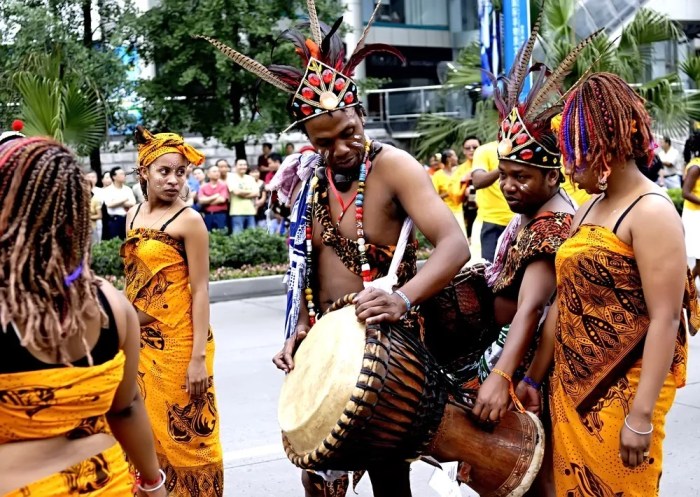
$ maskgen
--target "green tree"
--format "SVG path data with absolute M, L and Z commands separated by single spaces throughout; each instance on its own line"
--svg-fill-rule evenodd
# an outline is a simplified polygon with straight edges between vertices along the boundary
M 122 97 L 132 91 L 133 85 L 127 78 L 128 67 L 123 62 L 123 54 L 137 49 L 136 12 L 130 0 L 0 0 L 0 22 L 2 41 L 0 48 L 0 127 L 4 127 L 13 119 L 19 116 L 21 106 L 23 114 L 30 114 L 36 119 L 51 109 L 54 122 L 52 136 L 68 138 L 75 144 L 78 135 L 83 133 L 78 129 L 59 129 L 66 124 L 66 116 L 73 116 L 73 122 L 81 122 L 74 117 L 82 115 L 84 120 L 87 111 L 86 104 L 99 108 L 107 117 L 108 126 L 115 128 L 123 124 L 119 103 Z M 62 102 L 61 106 L 29 110 L 40 97 L 34 89 L 47 81 L 40 82 L 41 77 L 60 82 L 61 90 L 45 88 L 44 98 L 52 98 L 54 102 Z M 95 140 L 92 131 L 87 138 L 78 140 L 82 146 L 81 153 L 90 154 L 93 167 L 99 171 L 99 147 L 106 137 L 103 124 L 101 139 Z M 42 67 L 40 60 L 52 60 L 51 64 Z M 59 72 L 51 74 L 54 69 Z
M 206 138 L 214 137 L 229 148 L 235 148 L 237 157 L 245 157 L 245 143 L 251 136 L 258 136 L 267 131 L 282 131 L 289 122 L 286 110 L 287 97 L 271 86 L 263 83 L 220 53 L 206 41 L 191 38 L 196 34 L 213 37 L 266 65 L 274 59 L 275 63 L 300 64 L 288 43 L 275 44 L 280 32 L 305 11 L 305 2 L 298 0 L 201 0 L 194 2 L 187 0 L 162 0 L 161 4 L 147 12 L 141 19 L 145 41 L 144 55 L 148 62 L 155 64 L 156 74 L 152 80 L 141 82 L 138 93 L 145 99 L 144 119 L 153 129 L 200 133 Z M 330 24 L 341 12 L 334 0 L 316 1 L 320 19 Z
M 565 87 L 570 87 L 588 71 L 605 71 L 617 74 L 635 85 L 636 90 L 647 100 L 647 107 L 653 119 L 655 127 L 660 133 L 674 135 L 687 133 L 689 119 L 700 119 L 700 94 L 688 96 L 683 90 L 679 73 L 673 73 L 644 83 L 645 70 L 650 61 L 651 43 L 682 40 L 683 34 L 675 23 L 662 14 L 644 8 L 637 12 L 631 22 L 624 27 L 619 38 L 614 40 L 602 33 L 579 55 L 575 65 L 565 81 Z M 469 133 L 490 140 L 495 138 L 497 129 L 493 107 L 489 98 L 476 108 L 474 119 L 458 121 L 453 118 L 429 115 L 422 116 L 417 129 L 421 136 L 416 142 L 418 155 L 426 155 L 446 146 L 454 146 Z M 550 67 L 556 67 L 579 42 L 570 24 L 575 10 L 575 0 L 546 0 L 544 8 L 539 40 L 540 49 L 536 51 L 533 59 L 545 62 Z M 465 85 L 478 83 L 481 77 L 474 74 L 474 68 L 473 63 L 459 65 L 448 78 L 447 85 Z M 691 58 L 679 68 L 693 80 L 700 80 L 700 62 L 695 58 Z

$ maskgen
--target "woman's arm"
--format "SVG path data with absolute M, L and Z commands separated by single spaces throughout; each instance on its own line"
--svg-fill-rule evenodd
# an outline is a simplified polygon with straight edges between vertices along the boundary
M 208 380 L 209 374 L 206 369 L 205 352 L 209 328 L 209 321 L 210 315 L 208 285 L 209 281 L 209 237 L 204 223 L 200 216 L 193 212 L 186 212 L 187 227 L 183 231 L 186 256 L 187 257 L 192 298 L 193 342 L 191 357 L 186 379 L 187 389 L 191 396 L 197 397 L 205 393 L 208 387 Z
M 689 169 L 684 180 L 682 191 L 682 195 L 684 199 L 694 203 L 700 205 L 700 198 L 693 194 L 693 190 L 700 176 L 700 167 L 694 166 L 689 168 Z
M 648 196 L 633 213 L 634 217 L 629 227 L 634 252 L 641 278 L 644 297 L 650 320 L 644 347 L 640 382 L 628 416 L 628 423 L 635 431 L 649 431 L 653 413 L 659 394 L 671 367 L 681 316 L 687 269 L 683 228 L 673 206 L 666 200 L 657 196 Z M 635 467 L 644 461 L 643 453 L 648 450 L 652 435 L 638 435 L 624 425 L 620 435 L 622 460 L 625 465 Z
M 113 311 L 116 326 L 120 339 L 120 347 L 125 355 L 124 374 L 106 418 L 112 433 L 124 450 L 130 461 L 146 481 L 159 481 L 160 477 L 158 461 L 156 456 L 152 428 L 143 401 L 137 387 L 136 379 L 137 375 L 140 349 L 140 329 L 136 312 L 123 295 L 106 282 L 101 280 L 101 287 Z M 158 492 L 150 495 L 166 495 L 165 488 Z

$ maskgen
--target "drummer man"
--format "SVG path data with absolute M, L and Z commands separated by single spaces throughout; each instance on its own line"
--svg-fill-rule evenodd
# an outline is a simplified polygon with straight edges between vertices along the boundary
M 293 95 L 288 109 L 294 121 L 292 126 L 306 133 L 318 154 L 288 156 L 269 186 L 282 201 L 291 204 L 290 257 L 285 345 L 272 361 L 286 373 L 294 368 L 293 352 L 317 319 L 336 300 L 353 293 L 358 294 L 354 301 L 357 319 L 368 324 L 397 323 L 414 328 L 420 334 L 420 322 L 411 309 L 446 286 L 469 258 L 468 244 L 455 219 L 432 187 L 429 177 L 418 162 L 406 152 L 370 140 L 364 133 L 365 112 L 357 94 L 357 86 L 351 78 L 354 68 L 364 59 L 363 40 L 346 63 L 342 40 L 336 32 L 315 24 L 316 12 L 309 12 L 313 41 L 294 30 L 282 38 L 292 41 L 305 66 L 303 71 L 283 66 L 272 66 L 263 71 L 251 61 L 227 47 L 216 46 L 266 81 Z M 386 275 L 404 222 L 409 216 L 435 248 L 425 266 L 416 274 L 415 244 L 409 240 L 395 283 L 387 291 L 365 287 L 367 283 Z M 369 470 L 375 496 L 410 497 L 409 464 L 404 461 L 387 461 L 382 467 Z M 304 472 L 302 478 L 307 496 L 344 495 L 347 488 L 347 478 L 325 483 L 319 475 Z M 402 59 L 398 50 L 384 48 Z

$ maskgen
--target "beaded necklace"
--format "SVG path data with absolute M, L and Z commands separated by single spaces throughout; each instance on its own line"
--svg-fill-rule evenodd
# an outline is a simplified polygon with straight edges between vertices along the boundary
M 316 309 L 312 286 L 313 213 L 314 206 L 318 201 L 319 194 L 317 190 L 318 178 L 315 174 L 310 180 L 310 187 L 308 191 L 305 216 L 306 228 L 306 259 L 305 288 L 304 293 L 307 306 L 310 326 L 314 325 L 320 314 Z M 371 281 L 371 270 L 366 253 L 366 242 L 364 237 L 363 214 L 364 195 L 369 164 L 369 152 L 372 142 L 365 136 L 364 156 L 360 168 L 357 191 L 354 202 L 356 207 L 355 215 L 357 232 L 357 239 L 362 278 L 365 283 Z

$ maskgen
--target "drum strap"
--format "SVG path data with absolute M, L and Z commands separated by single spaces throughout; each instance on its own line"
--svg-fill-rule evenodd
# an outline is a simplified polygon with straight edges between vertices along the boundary
M 364 282 L 365 289 L 370 287 L 380 289 L 388 293 L 392 293 L 398 281 L 397 275 L 400 264 L 403 259 L 404 254 L 413 226 L 412 220 L 407 216 L 403 224 L 387 275 L 369 282 Z

